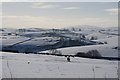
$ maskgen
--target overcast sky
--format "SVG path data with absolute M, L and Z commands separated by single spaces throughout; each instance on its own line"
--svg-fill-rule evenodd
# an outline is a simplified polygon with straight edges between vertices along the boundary
M 5 2 L 7 3 L 2 3 L 2 23 L 3 27 L 23 28 L 35 28 L 33 27 L 42 28 L 62 28 L 77 25 L 90 25 L 102 27 L 108 27 L 117 26 L 118 24 L 118 3 L 116 2 Z

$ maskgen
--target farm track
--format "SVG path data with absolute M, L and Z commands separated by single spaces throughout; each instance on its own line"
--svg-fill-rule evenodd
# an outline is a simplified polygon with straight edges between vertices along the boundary
M 31 38 L 26 40 L 25 40 L 14 44 L 10 46 L 12 47 L 18 44 L 20 44 L 31 40 L 35 38 Z

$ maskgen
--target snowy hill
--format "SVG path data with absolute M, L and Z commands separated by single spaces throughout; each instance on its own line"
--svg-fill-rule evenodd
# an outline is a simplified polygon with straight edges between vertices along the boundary
M 2 36 L 0 37 L 2 42 L 2 50 L 6 51 L 21 52 L 36 52 L 49 50 L 54 49 L 60 50 L 62 54 L 67 55 L 74 55 L 78 53 L 78 52 L 82 52 L 86 53 L 89 51 L 93 50 L 97 50 L 103 58 L 104 57 L 117 57 L 118 55 L 118 51 L 114 48 L 118 47 L 118 31 L 114 29 L 116 29 L 117 28 L 106 29 L 105 31 L 105 29 L 92 26 L 85 25 L 80 28 L 84 27 L 84 30 L 78 31 L 67 31 L 67 29 L 44 29 L 38 28 L 20 29 L 14 29 L 15 32 L 16 31 L 18 30 L 23 32 L 19 32 L 21 33 L 16 32 L 17 35 L 8 35 Z M 5 31 L 6 30 L 13 32 L 13 31 L 13 29 L 6 29 L 5 27 Z M 80 27 L 79 25 L 77 28 Z M 106 44 L 103 44 L 104 43 Z
M 93 50 L 97 50 L 101 55 L 103 57 L 118 57 L 118 53 L 119 55 L 118 50 L 119 49 L 115 49 L 113 48 L 118 47 L 118 36 L 114 36 L 116 37 L 111 37 L 103 39 L 97 40 L 95 40 L 99 42 L 99 41 L 103 42 L 107 42 L 107 44 L 96 45 L 84 46 L 74 47 L 62 48 L 56 49 L 59 51 L 64 55 L 75 55 L 79 52 L 86 53 L 89 51 Z M 47 53 L 48 52 L 49 54 L 50 50 L 46 51 L 39 52 L 41 53 Z
M 85 25 L 75 25 L 77 26 L 72 26 L 68 29 L 73 30 L 74 27 L 75 31 L 78 31 L 80 29 L 85 31 L 86 30 L 98 30 L 105 29 L 97 26 Z

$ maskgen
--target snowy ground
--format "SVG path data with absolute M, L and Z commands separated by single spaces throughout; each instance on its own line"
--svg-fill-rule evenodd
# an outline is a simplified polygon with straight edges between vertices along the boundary
M 2 77 L 2 54 L 0 54 L 0 80 Z
M 48 55 L 30 54 L 20 54 L 14 53 L 1 52 L 0 54 L 2 53 L 2 71 L 3 69 L 2 77 L 5 78 L 39 78 L 115 78 L 119 77 L 117 75 L 118 62 L 117 61 L 99 60 L 94 59 L 90 59 L 71 57 L 71 62 L 67 62 L 65 57 L 53 56 Z M 27 63 L 30 62 L 30 64 Z

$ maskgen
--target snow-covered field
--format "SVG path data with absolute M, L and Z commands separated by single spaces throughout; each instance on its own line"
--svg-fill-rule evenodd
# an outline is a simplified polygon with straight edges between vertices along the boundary
M 2 42 L 2 44 L 0 44 L 0 45 L 5 46 L 9 46 L 14 44 L 17 43 L 30 39 L 30 38 L 18 36 L 1 36 L 0 38 L 0 42 Z
M 89 39 L 93 36 L 98 38 L 96 39 L 102 39 L 112 37 L 116 36 L 114 35 L 103 34 L 99 32 L 92 32 L 94 33 L 87 35 L 89 36 L 85 36 Z
M 0 54 L 0 80 L 2 77 L 2 54 Z
M 58 49 L 55 49 L 59 51 L 64 55 L 74 55 L 79 52 L 87 53 L 89 51 L 93 50 L 97 50 L 103 58 L 104 57 L 113 57 L 118 58 L 118 52 L 119 48 L 118 41 L 119 34 L 118 36 L 118 31 L 113 29 L 109 30 L 110 29 L 102 30 L 101 29 L 96 27 L 92 28 L 91 27 L 86 30 L 87 29 L 81 29 L 81 31 L 67 31 L 59 30 L 56 32 L 51 29 L 47 30 L 41 29 L 25 29 L 26 32 L 22 32 L 20 31 L 22 30 L 7 29 L 5 28 L 3 33 L 5 34 L 0 36 L 0 42 L 2 42 L 0 45 L 2 49 L 14 51 L 15 50 L 19 52 L 24 52 L 22 53 L 1 52 L 0 53 L 0 65 L 1 63 L 0 70 L 0 78 L 117 78 L 118 76 L 118 61 L 97 59 L 93 59 L 77 57 L 70 57 L 71 61 L 72 62 L 68 62 L 64 56 L 43 55 L 39 54 L 23 54 L 26 52 L 30 53 L 32 51 L 37 51 L 37 53 L 41 53 L 47 52 L 49 53 L 52 48 L 53 47 Z M 90 43 L 89 45 L 73 45 L 73 43 L 75 44 Z M 8 34 L 8 32 L 12 34 L 12 35 Z M 73 42 L 69 42 L 72 41 L 73 39 Z M 19 31 L 21 32 L 17 32 L 18 31 Z M 100 42 L 101 44 L 98 43 Z
M 117 49 L 113 49 L 118 46 L 118 36 L 112 36 L 114 37 L 105 38 L 96 40 L 94 41 L 103 42 L 107 42 L 107 44 L 94 45 L 84 46 L 73 47 L 61 48 L 60 48 L 56 50 L 61 51 L 62 54 L 67 55 L 74 55 L 79 52 L 84 52 L 85 53 L 91 50 L 96 50 L 102 55 L 100 56 L 107 57 L 118 57 L 118 53 L 119 54 Z M 42 51 L 39 53 L 46 53 L 51 51 L 49 50 L 47 51 Z
M 19 54 L 15 53 L 0 52 L 0 54 L 2 53 L 2 77 L 5 78 L 117 78 L 118 61 L 101 60 L 93 59 L 87 59 L 83 58 L 71 57 L 71 62 L 67 62 L 66 57 L 52 56 L 48 55 L 30 54 Z

